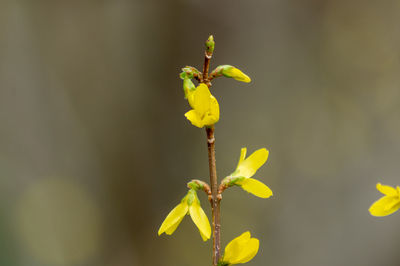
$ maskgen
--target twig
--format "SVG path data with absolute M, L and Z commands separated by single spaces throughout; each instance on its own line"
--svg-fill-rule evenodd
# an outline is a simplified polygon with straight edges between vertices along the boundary
M 220 258 L 220 227 L 221 229 L 220 220 L 220 202 L 221 198 L 219 193 L 218 195 L 218 184 L 216 168 L 215 150 L 215 146 L 214 127 L 206 127 L 207 138 L 208 150 L 209 166 L 210 176 L 211 192 L 212 196 L 211 200 L 212 216 L 213 238 L 213 266 L 217 266 Z

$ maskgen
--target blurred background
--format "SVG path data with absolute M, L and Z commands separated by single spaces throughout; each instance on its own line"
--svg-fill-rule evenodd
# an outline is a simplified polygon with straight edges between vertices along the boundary
M 9 266 L 188 266 L 211 265 L 211 241 L 203 243 L 196 228 L 188 216 L 172 236 L 157 236 L 157 231 L 164 218 L 186 193 L 186 182 L 193 178 L 208 180 L 207 146 L 204 131 L 190 125 L 183 114 L 190 109 L 183 95 L 180 68 L 186 65 L 202 68 L 205 41 L 210 33 L 215 36 L 216 46 L 210 69 L 222 64 L 236 65 L 253 79 L 249 85 L 224 78 L 214 80 L 212 92 L 220 102 L 221 118 L 216 126 L 217 168 L 220 179 L 234 171 L 242 147 L 248 147 L 248 153 L 265 146 L 270 152 L 269 160 L 255 175 L 273 190 L 274 196 L 267 200 L 259 199 L 237 188 L 226 190 L 222 203 L 222 245 L 249 229 L 261 242 L 259 254 L 247 265 L 346 266 L 400 266 L 400 213 L 379 219 L 369 215 L 368 207 L 382 195 L 374 188 L 377 182 L 394 186 L 400 184 L 400 60 L 400 1 L 330 0 L 217 0 L 184 0 L 44 1 L 2 0 L 0 8 L 0 265 Z M 211 214 L 205 195 L 199 194 L 205 212 Z

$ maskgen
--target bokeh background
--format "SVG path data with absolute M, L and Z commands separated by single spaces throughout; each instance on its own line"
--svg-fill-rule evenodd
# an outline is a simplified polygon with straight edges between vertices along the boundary
M 203 243 L 191 219 L 186 217 L 172 237 L 156 235 L 159 226 L 167 214 L 186 193 L 186 182 L 193 178 L 208 180 L 208 171 L 205 132 L 190 125 L 183 115 L 190 108 L 183 97 L 180 68 L 186 65 L 202 67 L 204 43 L 209 34 L 215 35 L 216 47 L 211 69 L 221 64 L 232 64 L 251 76 L 253 82 L 246 84 L 223 78 L 214 81 L 212 90 L 221 106 L 221 118 L 216 127 L 217 167 L 220 179 L 235 169 L 241 147 L 247 146 L 249 153 L 263 146 L 270 150 L 270 159 L 255 175 L 274 190 L 274 196 L 267 200 L 256 198 L 237 188 L 226 190 L 222 203 L 222 245 L 247 230 L 261 241 L 259 254 L 247 265 L 295 266 L 400 266 L 400 213 L 380 219 L 368 215 L 369 205 L 381 196 L 374 187 L 377 182 L 400 186 L 400 33 L 400 1 L 322 0 L 181 0 L 45 1 L 1 0 L 0 8 L 0 265 L 9 266 L 188 266 L 211 265 L 211 241 Z M 204 209 L 211 214 L 205 195 L 200 194 Z

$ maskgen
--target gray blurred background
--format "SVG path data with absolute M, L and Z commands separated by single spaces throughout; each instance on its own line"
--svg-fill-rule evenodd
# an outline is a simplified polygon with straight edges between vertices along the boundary
M 211 67 L 226 63 L 237 66 L 252 78 L 250 85 L 223 78 L 214 81 L 212 91 L 220 102 L 221 118 L 216 127 L 217 167 L 220 179 L 232 172 L 236 166 L 241 147 L 248 147 L 248 153 L 265 146 L 270 152 L 269 160 L 255 175 L 273 190 L 274 196 L 267 200 L 256 198 L 237 188 L 227 189 L 222 202 L 222 246 L 248 229 L 261 241 L 259 254 L 247 265 L 294 266 L 400 266 L 400 213 L 379 219 L 369 215 L 368 207 L 382 195 L 376 191 L 375 184 L 400 185 L 400 76 L 400 1 L 294 0 L 183 0 L 45 1 L 1 0 L 0 8 L 0 266 L 141 266 L 154 265 L 177 266 L 202 266 L 211 264 L 211 241 L 203 243 L 196 228 L 188 216 L 172 236 L 157 236 L 157 230 L 164 218 L 186 193 L 186 182 L 193 178 L 208 180 L 208 171 L 205 132 L 190 125 L 183 115 L 190 108 L 183 98 L 182 83 L 178 76 L 181 67 L 188 65 L 202 68 L 204 43 L 210 33 L 215 36 L 216 47 Z M 206 214 L 212 213 L 204 195 L 200 195 Z

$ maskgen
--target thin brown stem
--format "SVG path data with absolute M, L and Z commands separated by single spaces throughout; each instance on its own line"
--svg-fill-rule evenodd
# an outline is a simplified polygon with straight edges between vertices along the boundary
M 221 198 L 218 194 L 218 184 L 216 168 L 215 150 L 215 146 L 214 127 L 206 127 L 207 139 L 208 149 L 209 167 L 210 175 L 211 193 L 212 195 L 211 200 L 212 216 L 213 238 L 213 266 L 217 266 L 220 258 L 220 226 L 221 228 L 220 221 L 220 202 Z
M 208 74 L 210 65 L 210 61 L 212 57 L 212 53 L 206 51 L 205 54 L 205 59 L 203 69 L 202 82 L 206 84 L 209 88 L 211 85 L 211 83 L 208 77 Z
M 187 184 L 188 188 L 192 188 L 192 185 L 193 183 L 196 184 L 198 188 L 200 188 L 206 193 L 210 200 L 211 200 L 212 194 L 210 186 L 205 182 L 200 180 L 194 179 Z

